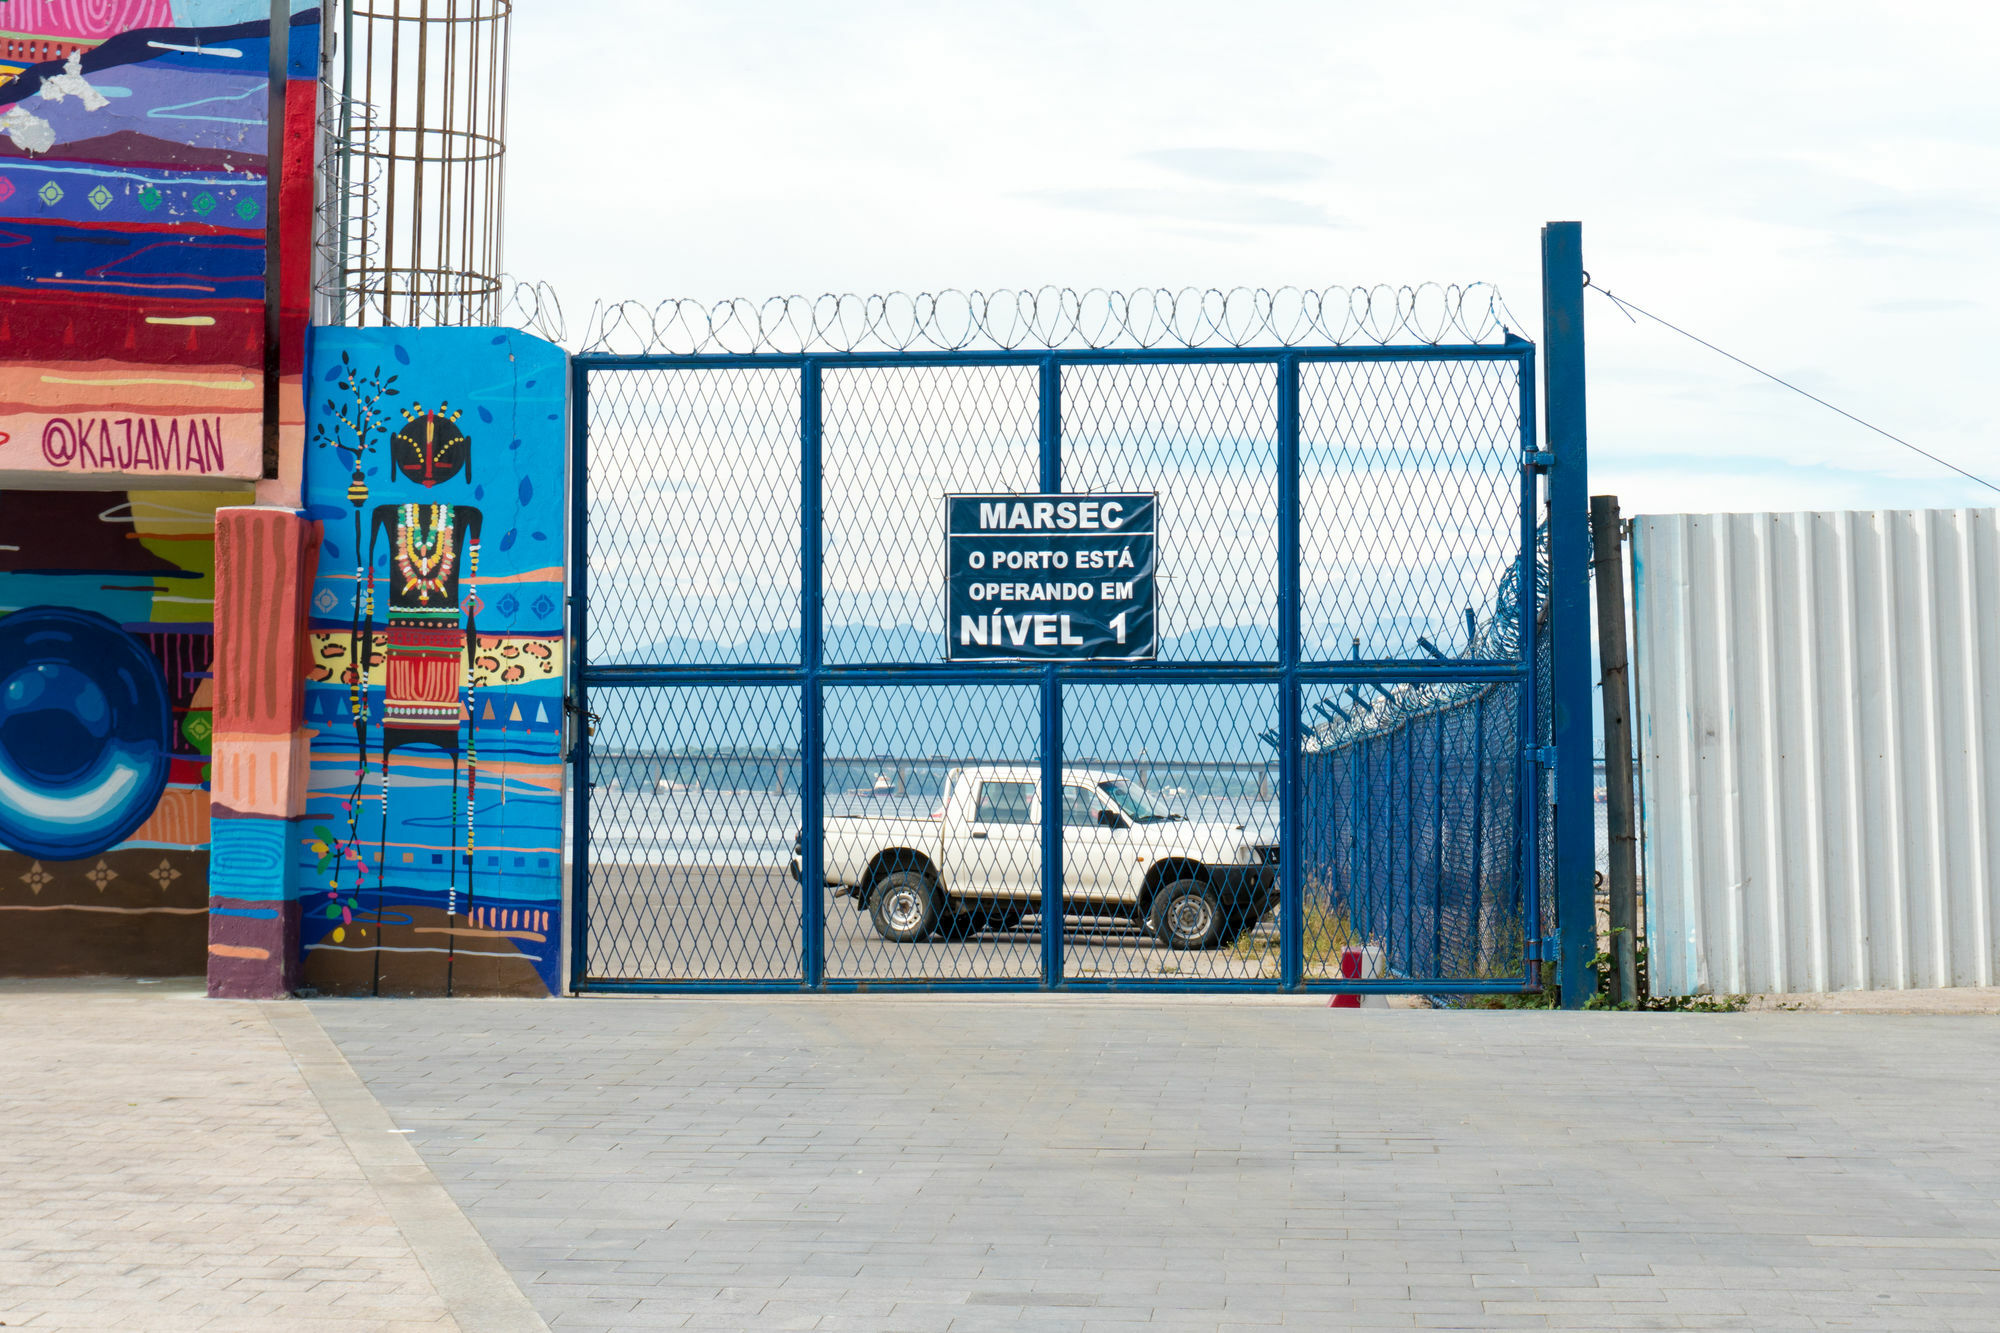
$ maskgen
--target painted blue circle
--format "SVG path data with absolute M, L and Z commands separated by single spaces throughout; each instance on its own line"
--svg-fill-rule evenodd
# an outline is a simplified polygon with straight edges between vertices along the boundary
M 160 666 L 137 639 L 100 615 L 66 608 L 39 606 L 0 617 L 0 844 L 33 856 L 59 861 L 95 855 L 128 838 L 153 811 L 166 785 L 170 765 L 172 712 Z

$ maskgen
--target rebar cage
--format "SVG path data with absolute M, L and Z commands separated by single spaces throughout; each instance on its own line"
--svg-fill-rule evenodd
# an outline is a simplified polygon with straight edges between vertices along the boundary
M 512 0 L 349 0 L 329 7 L 323 34 L 315 293 L 318 322 L 347 325 L 459 326 L 491 324 L 507 299 L 501 269 L 506 112 Z
M 1540 568 L 1534 345 L 1500 329 L 1489 341 L 1317 346 L 1180 346 L 580 355 L 572 359 L 572 696 L 580 711 L 573 749 L 571 965 L 576 990 L 954 988 L 1289 989 L 1457 994 L 1534 988 L 1545 951 L 1551 786 L 1544 781 L 1548 583 Z M 946 662 L 944 495 L 1031 492 L 1158 494 L 1157 657 L 1144 662 Z M 1106 791 L 1130 794 L 1139 808 L 1107 811 Z

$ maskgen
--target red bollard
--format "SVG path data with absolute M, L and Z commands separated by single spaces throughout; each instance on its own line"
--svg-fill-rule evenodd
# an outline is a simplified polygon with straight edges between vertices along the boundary
M 1362 978 L 1363 954 L 1361 949 L 1349 948 L 1342 951 L 1340 961 L 1341 976 L 1345 979 L 1358 979 Z M 1332 997 L 1329 1008 L 1361 1008 L 1361 996 L 1357 994 L 1337 994 Z

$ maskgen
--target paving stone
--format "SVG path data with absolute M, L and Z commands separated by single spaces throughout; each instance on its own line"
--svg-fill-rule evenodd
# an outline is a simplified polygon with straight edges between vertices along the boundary
M 1338 1011 L 1298 1001 L 861 996 L 313 1003 L 314 1013 L 523 1285 L 554 1326 L 588 1327 L 587 1292 L 650 1293 L 699 1327 L 780 1328 L 817 1311 L 821 1328 L 917 1329 L 1695 1327 L 1971 1328 L 2000 1292 L 2000 1072 L 1991 1056 L 2000 1028 L 1985 1016 L 1671 1015 Z
M 0 982 L 0 1319 L 8 1328 L 157 1330 L 204 1329 L 456 1329 L 448 1309 L 258 1005 L 205 999 L 197 983 Z M 353 1309 L 356 1293 L 374 1304 L 365 1316 Z

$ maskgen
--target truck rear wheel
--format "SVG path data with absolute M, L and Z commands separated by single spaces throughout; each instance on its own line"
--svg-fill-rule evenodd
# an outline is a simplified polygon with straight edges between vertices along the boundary
M 1166 885 L 1159 891 L 1153 913 L 1159 939 L 1167 947 L 1178 950 L 1197 950 L 1217 947 L 1226 929 L 1225 917 L 1213 888 L 1200 880 L 1182 879 Z
M 879 880 L 870 897 L 870 916 L 877 931 L 883 938 L 899 943 L 917 942 L 929 938 L 938 928 L 942 913 L 938 886 L 920 872 L 904 870 L 891 873 Z

